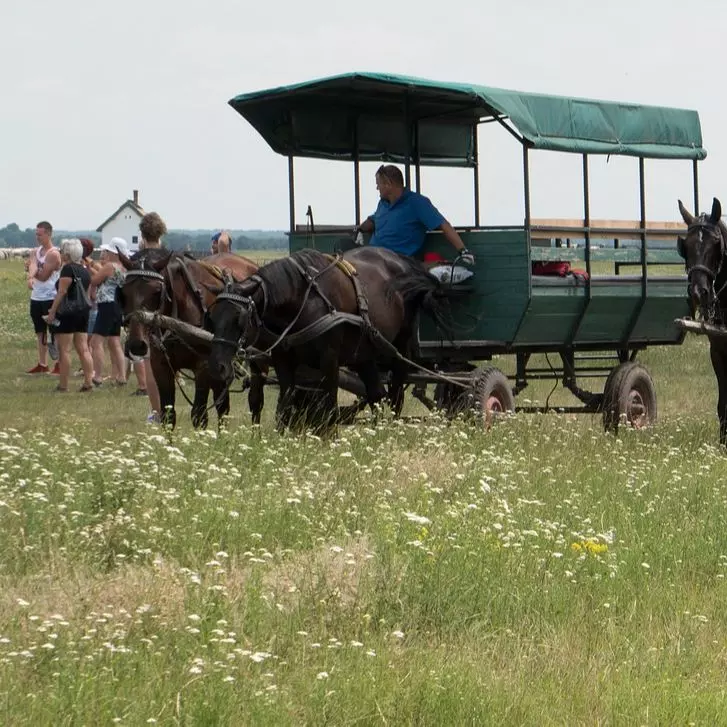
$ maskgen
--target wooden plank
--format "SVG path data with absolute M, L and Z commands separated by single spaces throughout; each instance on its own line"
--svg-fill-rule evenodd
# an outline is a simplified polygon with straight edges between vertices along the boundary
M 585 248 L 549 248 L 533 247 L 531 251 L 531 260 L 536 261 L 575 261 L 584 262 Z M 641 253 L 639 248 L 591 248 L 591 261 L 608 261 L 639 264 L 641 258 Z M 647 264 L 677 264 L 684 265 L 684 260 L 675 249 L 647 249 Z
M 538 228 L 549 228 L 546 233 L 552 238 L 584 238 L 585 221 L 581 219 L 549 218 L 531 219 L 531 229 L 541 238 L 544 231 Z M 607 239 L 638 239 L 641 222 L 632 220 L 590 220 L 590 238 Z M 683 222 L 661 221 L 646 221 L 647 238 L 657 238 L 674 239 L 677 235 L 686 233 L 686 226 Z

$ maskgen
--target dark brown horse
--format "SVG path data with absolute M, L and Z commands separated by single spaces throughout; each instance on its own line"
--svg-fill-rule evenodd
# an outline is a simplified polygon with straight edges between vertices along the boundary
M 199 327 L 203 326 L 204 316 L 216 296 L 210 289 L 221 282 L 217 270 L 225 271 L 241 282 L 257 271 L 257 265 L 253 261 L 230 253 L 213 255 L 200 262 L 183 255 L 162 249 L 148 249 L 131 259 L 119 256 L 127 271 L 125 281 L 119 292 L 119 301 L 129 329 L 125 346 L 127 356 L 138 359 L 149 356 L 152 370 L 160 394 L 162 422 L 172 426 L 176 425 L 175 398 L 176 373 L 183 369 L 194 371 L 195 391 L 191 414 L 193 426 L 205 428 L 208 424 L 207 403 L 211 388 L 219 418 L 229 414 L 229 387 L 216 379 L 210 379 L 207 364 L 208 350 L 169 331 L 151 330 L 133 315 L 137 311 L 157 312 Z M 263 382 L 257 368 L 251 378 L 248 400 L 254 423 L 259 423 L 264 401 Z
M 392 372 L 388 399 L 396 414 L 401 410 L 407 366 L 400 356 L 408 357 L 419 310 L 425 309 L 443 326 L 443 294 L 438 281 L 419 262 L 384 249 L 368 247 L 347 252 L 342 259 L 356 268 L 354 275 L 333 258 L 314 250 L 304 250 L 261 267 L 251 278 L 220 293 L 208 314 L 209 328 L 214 335 L 210 357 L 210 375 L 226 382 L 232 377 L 233 356 L 240 345 L 264 351 L 271 359 L 277 374 L 280 390 L 276 415 L 278 429 L 283 429 L 289 422 L 297 376 L 304 366 L 321 373 L 321 409 L 325 413 L 320 428 L 325 429 L 336 421 L 339 367 L 346 366 L 359 376 L 366 390 L 366 403 L 373 406 L 385 397 L 380 375 L 382 371 Z
M 678 251 L 685 260 L 690 298 L 695 311 L 699 311 L 704 321 L 724 325 L 727 320 L 727 268 L 725 261 L 727 254 L 727 228 L 721 218 L 721 203 L 714 197 L 711 213 L 694 216 L 679 202 L 679 210 L 688 227 L 686 237 L 678 239 Z M 718 414 L 720 425 L 720 442 L 727 445 L 727 338 L 710 337 L 710 357 L 718 384 Z

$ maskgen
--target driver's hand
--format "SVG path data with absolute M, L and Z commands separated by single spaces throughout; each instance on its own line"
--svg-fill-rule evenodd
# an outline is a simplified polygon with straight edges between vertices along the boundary
M 458 260 L 464 264 L 470 266 L 474 266 L 475 262 L 475 256 L 466 249 L 461 252 Z

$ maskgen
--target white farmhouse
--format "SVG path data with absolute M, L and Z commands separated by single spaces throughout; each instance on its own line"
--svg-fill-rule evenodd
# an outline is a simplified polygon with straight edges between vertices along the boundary
M 133 199 L 128 199 L 107 219 L 97 228 L 97 232 L 101 233 L 102 243 L 109 242 L 114 237 L 121 237 L 126 240 L 131 251 L 137 250 L 139 241 L 139 223 L 145 213 L 139 204 L 138 190 L 133 190 Z

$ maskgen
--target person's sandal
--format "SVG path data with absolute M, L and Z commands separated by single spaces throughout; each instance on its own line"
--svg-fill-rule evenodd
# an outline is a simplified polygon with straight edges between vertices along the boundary
M 94 387 L 92 384 L 88 385 L 85 384 L 80 387 L 79 392 L 88 392 L 93 391 Z
M 103 381 L 99 379 L 92 379 L 92 382 L 93 386 L 100 387 L 102 386 Z
M 68 389 L 60 386 L 61 385 L 59 385 L 55 387 L 54 391 L 58 392 L 59 393 L 68 393 Z

